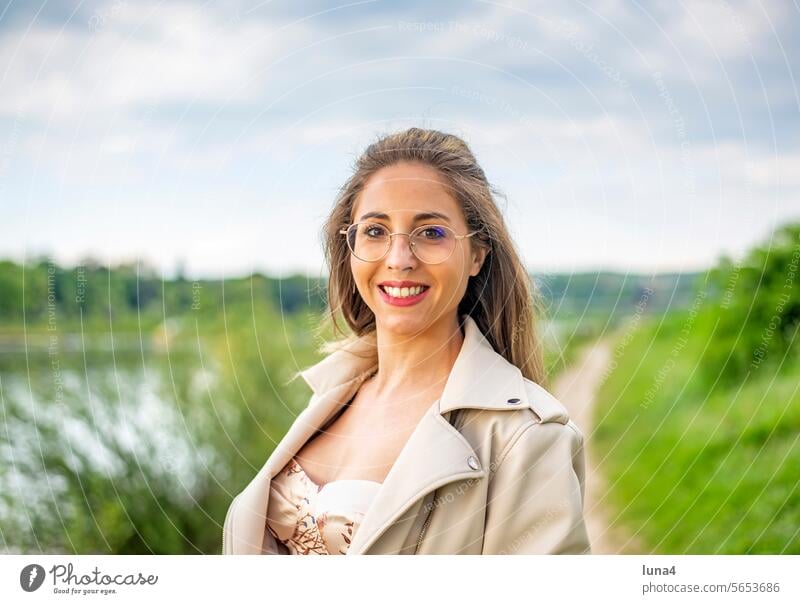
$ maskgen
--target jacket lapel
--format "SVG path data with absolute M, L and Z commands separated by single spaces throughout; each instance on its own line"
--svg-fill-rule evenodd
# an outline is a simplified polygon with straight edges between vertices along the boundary
M 398 456 L 362 520 L 348 549 L 347 554 L 360 554 L 365 552 L 389 527 L 397 519 L 418 500 L 435 489 L 456 480 L 485 477 L 487 471 L 478 465 L 473 469 L 467 461 L 472 457 L 474 464 L 478 461 L 473 449 L 464 437 L 439 413 L 438 404 L 434 403 L 426 414 L 422 417 Z
M 471 445 L 444 415 L 457 408 L 494 409 L 516 409 L 529 405 L 521 371 L 495 351 L 469 315 L 464 315 L 464 341 L 441 396 L 422 417 L 395 461 L 363 519 L 348 550 L 348 554 L 363 554 L 397 519 L 417 501 L 432 491 L 456 480 L 482 478 L 488 475 Z M 240 495 L 233 521 L 234 553 L 259 553 L 261 544 L 242 542 L 243 538 L 259 540 L 263 532 L 271 480 L 289 460 L 357 391 L 362 381 L 378 367 L 375 333 L 353 340 L 318 363 L 300 373 L 314 392 L 308 406 L 299 415 L 258 474 Z

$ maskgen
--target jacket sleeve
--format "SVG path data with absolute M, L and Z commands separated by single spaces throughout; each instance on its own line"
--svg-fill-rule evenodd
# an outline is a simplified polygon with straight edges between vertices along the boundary
M 522 428 L 507 446 L 497 462 L 490 479 L 482 554 L 590 554 L 591 550 L 583 516 L 585 459 L 582 434 L 571 420 L 566 424 L 555 422 L 533 422 Z
M 238 495 L 236 496 L 229 507 L 223 524 L 222 555 L 238 553 L 236 546 L 233 542 L 232 529 L 232 519 L 234 507 L 237 503 Z M 264 526 L 262 539 L 261 554 L 272 555 L 288 555 L 289 553 L 287 546 L 275 539 L 265 521 L 262 526 Z

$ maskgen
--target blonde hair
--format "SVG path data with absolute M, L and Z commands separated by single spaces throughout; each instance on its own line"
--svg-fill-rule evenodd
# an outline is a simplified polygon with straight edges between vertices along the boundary
M 546 379 L 541 344 L 536 330 L 537 316 L 543 305 L 512 241 L 493 196 L 502 194 L 490 184 L 469 147 L 460 137 L 440 131 L 413 127 L 380 137 L 366 149 L 356 162 L 353 173 L 340 190 L 322 232 L 324 253 L 330 271 L 327 286 L 327 317 L 335 333 L 345 337 L 320 345 L 320 352 L 327 354 L 375 331 L 375 316 L 357 291 L 349 264 L 350 251 L 340 230 L 349 226 L 353 208 L 368 179 L 380 169 L 401 162 L 414 162 L 434 168 L 444 177 L 463 212 L 469 232 L 475 230 L 480 232 L 468 240 L 470 244 L 487 246 L 490 250 L 478 274 L 470 278 L 465 294 L 458 307 L 458 315 L 469 314 L 495 350 L 519 369 L 525 377 L 543 385 Z M 340 314 L 352 332 L 347 334 L 336 321 Z

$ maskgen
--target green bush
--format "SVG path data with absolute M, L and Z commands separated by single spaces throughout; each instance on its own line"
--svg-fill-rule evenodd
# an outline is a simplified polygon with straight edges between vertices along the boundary
M 719 373 L 720 380 L 728 385 L 738 383 L 749 374 L 758 372 L 768 366 L 774 369 L 787 361 L 789 356 L 796 357 L 798 349 L 796 345 L 800 323 L 800 223 L 793 223 L 777 229 L 768 242 L 754 248 L 738 264 L 726 257 L 708 274 L 708 287 L 716 303 L 718 324 L 714 334 L 714 346 L 709 350 L 708 361 Z

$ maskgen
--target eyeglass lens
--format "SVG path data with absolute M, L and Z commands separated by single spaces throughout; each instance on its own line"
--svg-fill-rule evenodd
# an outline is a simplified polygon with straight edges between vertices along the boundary
M 456 239 L 455 234 L 450 228 L 443 225 L 425 225 L 417 228 L 410 235 L 410 246 L 412 251 L 421 261 L 433 264 L 442 262 L 450 256 L 454 248 Z M 388 229 L 381 224 L 364 222 L 351 225 L 348 230 L 347 235 L 348 244 L 354 255 L 365 261 L 376 261 L 383 257 L 389 250 L 391 243 L 391 238 Z

